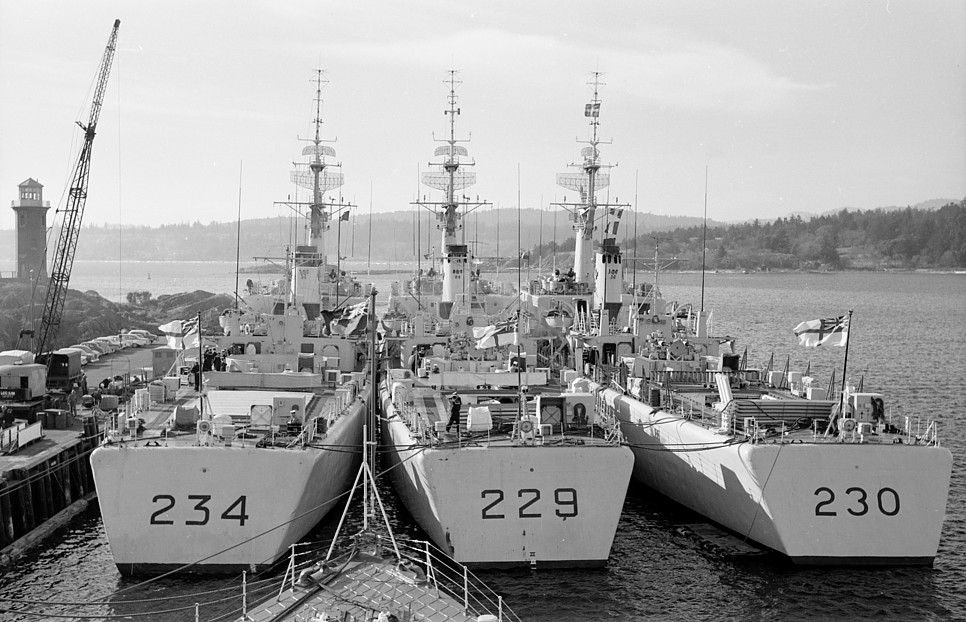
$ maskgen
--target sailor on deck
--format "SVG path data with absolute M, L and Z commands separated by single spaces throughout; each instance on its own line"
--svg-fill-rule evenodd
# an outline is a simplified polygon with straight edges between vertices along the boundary
M 451 395 L 450 404 L 451 402 L 451 411 L 449 420 L 446 427 L 446 432 L 449 432 L 451 427 L 455 425 L 457 433 L 458 435 L 460 431 L 460 418 L 461 400 L 457 392 L 454 391 Z

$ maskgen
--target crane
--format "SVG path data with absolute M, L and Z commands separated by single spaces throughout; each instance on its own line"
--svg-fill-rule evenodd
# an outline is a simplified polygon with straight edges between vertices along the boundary
M 99 69 L 97 83 L 87 124 L 76 121 L 84 132 L 84 142 L 73 175 L 58 241 L 51 268 L 39 336 L 36 342 L 35 354 L 39 355 L 54 342 L 61 323 L 67 290 L 84 211 L 87 196 L 92 145 L 116 47 L 116 41 L 120 22 L 118 18 L 114 23 Z

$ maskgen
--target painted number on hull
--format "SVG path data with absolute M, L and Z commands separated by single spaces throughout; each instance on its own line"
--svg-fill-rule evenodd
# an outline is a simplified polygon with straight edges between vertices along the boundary
M 851 487 L 845 490 L 846 502 L 841 502 L 848 505 L 844 508 L 851 516 L 865 516 L 869 511 L 869 495 L 864 488 L 856 487 Z M 883 487 L 876 495 L 876 503 L 879 512 L 886 516 L 896 516 L 900 510 L 900 502 L 898 493 L 893 488 Z M 815 516 L 837 516 L 838 512 L 834 509 L 835 493 L 830 488 L 822 487 L 815 490 L 814 495 L 821 498 L 815 507 Z
M 566 518 L 576 517 L 578 513 L 577 496 L 576 488 L 557 488 L 553 494 L 555 507 L 554 512 L 557 517 Z M 516 494 L 520 501 L 517 510 L 517 517 L 522 518 L 542 518 L 543 514 L 540 510 L 541 491 L 537 489 L 519 489 Z M 497 489 L 488 489 L 481 492 L 481 499 L 492 501 L 482 509 L 482 519 L 506 519 L 506 514 L 496 512 L 505 499 L 505 494 L 503 490 Z
M 211 516 L 211 511 L 208 505 L 211 499 L 211 495 L 187 495 L 187 503 L 192 506 L 190 510 L 191 516 L 184 521 L 184 525 L 195 526 L 203 526 L 209 523 Z M 169 495 L 155 495 L 151 501 L 155 504 L 160 504 L 159 508 L 151 514 L 150 525 L 174 525 L 175 521 L 165 516 L 170 511 L 177 505 L 176 497 Z M 247 498 L 243 494 L 231 504 L 220 515 L 220 519 L 228 521 L 238 521 L 240 526 L 244 526 L 249 517 L 246 511 Z

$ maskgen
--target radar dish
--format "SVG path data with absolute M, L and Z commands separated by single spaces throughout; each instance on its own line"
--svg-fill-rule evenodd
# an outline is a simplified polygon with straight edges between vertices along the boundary
M 337 188 L 342 186 L 344 182 L 342 172 L 331 172 L 327 169 L 324 169 L 319 175 L 319 190 L 323 192 Z M 314 173 L 311 171 L 291 171 L 291 181 L 301 187 L 309 189 L 314 189 Z
M 463 156 L 468 156 L 468 152 L 466 148 L 462 146 L 455 145 L 453 146 L 440 146 L 435 149 L 434 156 L 446 156 L 450 155 Z
M 448 190 L 450 181 L 450 174 L 443 170 L 436 170 L 422 173 L 422 183 L 427 186 L 440 190 Z M 453 186 L 454 191 L 466 188 L 476 183 L 476 179 L 475 172 L 457 170 L 452 174 Z
M 585 173 L 557 173 L 557 184 L 562 187 L 575 191 L 586 192 L 589 188 L 589 176 Z M 598 173 L 595 177 L 595 192 L 609 186 L 609 174 L 603 173 Z
M 588 159 L 595 160 L 599 156 L 599 152 L 594 146 L 589 146 L 582 148 L 581 155 L 584 159 Z
M 311 145 L 303 148 L 302 153 L 303 157 L 309 155 L 314 156 L 317 154 L 320 156 L 325 156 L 336 157 L 336 152 L 331 146 L 323 145 Z

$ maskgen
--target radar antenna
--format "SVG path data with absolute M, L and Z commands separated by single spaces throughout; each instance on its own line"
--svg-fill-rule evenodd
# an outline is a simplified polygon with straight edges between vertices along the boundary
M 617 217 L 604 227 L 604 235 L 616 236 L 620 217 L 629 204 L 616 203 L 597 203 L 596 192 L 610 185 L 610 174 L 600 171 L 617 165 L 601 165 L 599 145 L 611 143 L 599 139 L 600 111 L 601 106 L 600 87 L 604 85 L 601 72 L 592 72 L 592 77 L 588 84 L 594 89 L 591 101 L 585 105 L 584 114 L 590 121 L 590 140 L 576 142 L 588 145 L 581 149 L 581 162 L 568 165 L 580 171 L 557 174 L 557 185 L 579 192 L 579 201 L 575 203 L 561 202 L 551 204 L 567 209 L 571 214 L 576 241 L 574 268 L 577 282 L 593 283 L 593 235 L 598 208 L 610 208 L 605 214 Z
M 328 84 L 324 70 L 316 69 L 316 112 L 313 122 L 315 131 L 313 139 L 301 139 L 312 143 L 302 149 L 302 155 L 310 157 L 308 163 L 295 163 L 296 169 L 291 172 L 291 181 L 299 187 L 312 190 L 312 200 L 308 203 L 285 203 L 289 205 L 308 205 L 310 209 L 310 244 L 316 247 L 319 253 L 324 255 L 324 231 L 328 230 L 333 211 L 340 211 L 343 206 L 325 202 L 324 193 L 340 187 L 345 183 L 342 172 L 334 169 L 341 167 L 341 163 L 326 161 L 336 157 L 336 151 L 332 146 L 322 143 L 335 143 L 337 139 L 326 140 L 321 138 L 320 131 L 323 121 L 321 113 L 322 101 L 321 93 L 324 86 Z
M 440 310 L 447 316 L 456 297 L 465 293 L 467 269 L 470 260 L 467 245 L 457 240 L 457 233 L 460 228 L 460 221 L 467 213 L 489 203 L 482 201 L 470 201 L 469 197 L 457 195 L 457 191 L 462 190 L 476 183 L 476 173 L 465 169 L 476 164 L 469 157 L 467 148 L 459 144 L 469 142 L 469 138 L 457 140 L 455 132 L 455 119 L 462 111 L 457 105 L 456 88 L 463 82 L 457 78 L 457 70 L 449 70 L 445 83 L 449 85 L 448 107 L 444 112 L 449 118 L 449 138 L 433 140 L 446 143 L 435 148 L 434 155 L 443 160 L 429 163 L 429 170 L 421 174 L 421 182 L 425 185 L 445 192 L 444 200 L 437 202 L 418 200 L 414 204 L 434 212 L 438 222 L 437 226 L 441 231 L 443 290 L 441 300 L 445 309 Z

